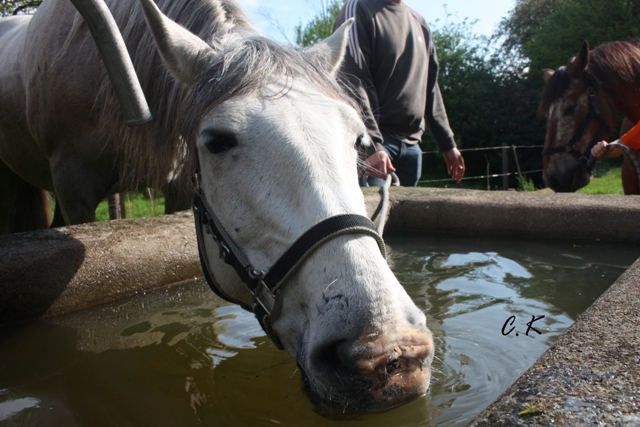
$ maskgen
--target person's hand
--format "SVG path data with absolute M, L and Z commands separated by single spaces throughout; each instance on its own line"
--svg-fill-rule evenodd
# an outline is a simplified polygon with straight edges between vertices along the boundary
M 459 184 L 464 176 L 466 169 L 465 163 L 463 158 L 460 152 L 457 147 L 455 147 L 448 151 L 443 153 L 444 158 L 447 165 L 448 174 L 450 175 L 455 182 Z
M 610 144 L 605 141 L 600 141 L 592 148 L 591 152 L 592 156 L 596 158 L 609 157 L 615 157 L 620 155 L 623 152 L 617 148 L 611 147 Z M 613 142 L 619 142 L 618 141 Z
M 605 156 L 609 148 L 608 146 L 609 144 L 605 141 L 600 141 L 592 148 L 591 153 L 591 155 L 596 158 L 600 158 Z
M 364 160 L 365 168 L 366 173 L 371 176 L 377 178 L 386 179 L 388 173 L 397 171 L 393 165 L 386 151 L 382 150 L 376 152 Z

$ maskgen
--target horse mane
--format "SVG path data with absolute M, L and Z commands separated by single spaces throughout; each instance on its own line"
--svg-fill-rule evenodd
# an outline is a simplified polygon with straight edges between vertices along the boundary
M 121 164 L 126 165 L 124 175 L 119 177 L 123 186 L 133 189 L 141 185 L 157 188 L 161 188 L 171 173 L 182 166 L 189 150 L 179 125 L 184 113 L 184 99 L 189 91 L 188 87 L 174 78 L 167 70 L 158 52 L 138 1 L 117 1 L 110 9 L 119 27 L 137 73 L 153 117 L 151 122 L 135 127 L 127 127 L 119 103 L 97 50 L 93 52 L 93 58 L 87 58 L 87 62 L 97 64 L 99 83 L 93 113 L 98 122 L 96 137 L 107 135 L 109 147 L 118 155 Z M 242 7 L 236 0 L 158 0 L 157 4 L 163 13 L 210 44 L 228 33 L 235 32 L 258 33 L 258 29 L 254 26 Z M 82 25 L 82 19 L 77 19 L 77 25 Z
M 601 88 L 608 92 L 615 84 L 626 83 L 636 84 L 640 83 L 640 38 L 628 41 L 617 41 L 604 44 L 597 47 L 589 52 L 589 62 L 581 77 L 597 90 Z M 553 103 L 564 97 L 573 85 L 573 79 L 569 72 L 573 59 L 567 64 L 559 68 L 547 82 L 538 111 L 538 115 L 544 115 Z
M 541 102 L 538 108 L 538 116 L 540 117 L 544 116 L 552 104 L 563 97 L 568 92 L 572 85 L 572 79 L 567 70 L 568 65 L 559 68 L 556 71 L 547 82 L 543 94 Z
M 119 103 L 97 51 L 86 61 L 97 64 L 100 83 L 92 113 L 98 122 L 96 138 L 108 137 L 106 149 L 114 150 L 125 169 L 119 178 L 122 186 L 132 190 L 143 185 L 160 189 L 169 177 L 181 179 L 183 184 L 189 184 L 194 166 L 194 148 L 190 142 L 194 140 L 202 117 L 212 108 L 233 97 L 258 90 L 275 77 L 283 76 L 283 85 L 280 95 L 284 95 L 291 86 L 296 76 L 305 75 L 327 95 L 344 101 L 357 108 L 332 77 L 300 51 L 270 40 L 260 34 L 237 0 L 158 0 L 157 4 L 164 14 L 198 36 L 216 49 L 216 61 L 191 89 L 174 78 L 167 70 L 159 54 L 138 1 L 118 1 L 117 7 L 110 7 L 130 54 L 153 117 L 151 122 L 135 127 L 128 127 L 120 109 Z M 76 26 L 82 25 L 82 19 L 76 19 Z
M 628 41 L 618 41 L 609 43 L 602 45 L 590 52 L 589 60 L 589 64 L 585 72 L 588 78 L 593 78 L 606 90 L 607 86 L 619 83 L 633 83 L 640 82 L 640 38 Z
M 212 64 L 185 100 L 186 110 L 198 112 L 200 114 L 183 117 L 182 134 L 187 140 L 195 140 L 199 122 L 204 114 L 232 97 L 254 92 L 260 89 L 275 76 L 283 76 L 284 80 L 279 91 L 268 95 L 263 92 L 262 96 L 278 97 L 286 95 L 296 77 L 305 76 L 326 95 L 351 105 L 356 111 L 360 111 L 352 97 L 348 96 L 342 87 L 338 85 L 337 81 L 321 68 L 301 51 L 278 43 L 260 35 L 228 37 L 223 46 L 215 46 L 220 54 L 216 63 Z

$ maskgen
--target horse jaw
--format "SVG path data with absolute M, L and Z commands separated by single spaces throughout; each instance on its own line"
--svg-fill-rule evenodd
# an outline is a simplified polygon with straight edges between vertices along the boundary
M 345 54 L 350 31 L 355 21 L 353 17 L 342 24 L 331 36 L 326 39 L 307 49 L 306 52 L 311 60 L 333 76 L 340 66 Z
M 175 78 L 189 86 L 193 86 L 201 73 L 211 62 L 215 56 L 215 51 L 206 43 L 194 34 L 179 25 L 164 15 L 158 8 L 153 0 L 140 0 L 146 20 L 154 38 L 156 45 L 163 60 L 168 69 Z

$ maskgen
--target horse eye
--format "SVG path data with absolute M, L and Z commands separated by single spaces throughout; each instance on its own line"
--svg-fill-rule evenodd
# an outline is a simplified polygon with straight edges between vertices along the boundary
M 236 146 L 238 142 L 234 135 L 228 134 L 223 134 L 207 132 L 203 132 L 201 137 L 205 140 L 205 145 L 210 152 L 214 154 L 218 154 L 228 150 Z
M 569 115 L 575 112 L 577 107 L 578 106 L 574 103 L 570 103 L 566 108 L 564 112 L 564 115 Z

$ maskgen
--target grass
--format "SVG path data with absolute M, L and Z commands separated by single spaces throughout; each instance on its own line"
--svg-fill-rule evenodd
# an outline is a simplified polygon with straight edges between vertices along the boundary
M 621 173 L 622 157 L 613 159 L 601 159 L 596 163 L 592 179 L 589 185 L 577 191 L 577 193 L 584 194 L 624 194 L 622 186 Z M 487 190 L 487 184 L 486 179 L 474 179 L 464 180 L 460 186 L 449 179 L 441 182 L 421 182 L 418 186 L 431 187 L 458 188 Z M 437 179 L 441 179 L 446 176 L 446 171 L 438 170 L 439 162 L 436 167 L 423 169 L 423 174 L 421 181 Z M 517 177 L 517 190 L 521 192 L 523 186 L 525 191 L 534 191 L 539 190 L 530 177 L 525 176 L 521 179 Z M 502 178 L 492 178 L 490 184 L 490 189 L 499 191 L 502 187 Z
M 590 184 L 577 191 L 577 193 L 584 194 L 624 194 L 623 191 L 621 177 L 621 167 L 611 168 L 595 178 L 591 180 Z
M 153 199 L 150 196 L 148 191 L 139 191 L 141 192 L 127 193 L 125 195 L 125 206 L 126 218 L 139 218 L 163 215 L 165 210 L 165 202 L 164 198 L 161 194 L 157 194 Z M 96 210 L 96 221 L 102 221 L 109 220 L 109 213 L 107 199 L 101 202 Z
M 165 201 L 164 196 L 160 193 L 155 194 L 152 199 L 149 190 L 136 192 L 125 193 L 125 206 L 126 218 L 143 218 L 163 215 L 165 211 Z M 109 220 L 109 215 L 108 200 L 104 199 L 98 206 L 96 210 L 96 221 L 105 221 Z M 50 203 L 50 212 L 51 218 L 53 218 L 55 205 L 55 200 Z

